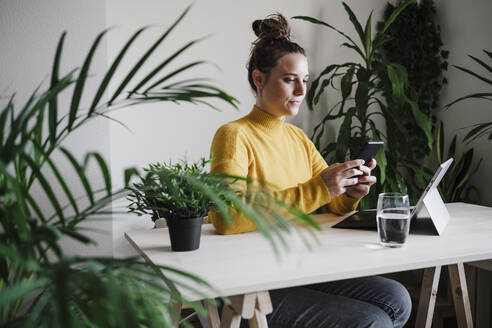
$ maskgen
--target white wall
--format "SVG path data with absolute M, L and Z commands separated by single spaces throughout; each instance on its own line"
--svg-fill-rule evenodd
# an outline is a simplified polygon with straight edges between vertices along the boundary
M 0 42 L 2 49 L 0 53 L 0 95 L 6 97 L 16 92 L 16 108 L 21 107 L 40 82 L 44 82 L 42 90 L 46 90 L 58 40 L 64 30 L 68 31 L 65 42 L 60 73 L 65 74 L 75 67 L 80 66 L 96 35 L 105 28 L 104 3 L 98 0 L 81 1 L 31 0 L 1 0 L 0 5 Z M 109 162 L 109 133 L 107 120 L 95 120 L 80 130 L 73 133 L 63 144 L 79 158 L 88 151 L 99 151 Z M 90 234 L 98 244 L 99 248 L 93 247 L 80 248 L 80 244 L 64 240 L 65 249 L 70 253 L 79 252 L 86 254 L 111 255 L 112 249 L 111 220 L 99 221 L 88 224 L 91 228 L 103 231 Z M 75 174 L 66 163 L 62 157 L 57 155 L 58 163 L 62 172 L 72 186 L 75 197 L 85 195 Z M 91 74 L 97 74 L 106 70 L 106 47 L 103 43 L 94 59 Z M 59 100 L 60 116 L 68 111 L 70 91 L 66 96 Z M 97 170 L 90 170 L 89 174 L 99 189 L 102 185 Z M 97 85 L 95 79 L 87 84 L 86 92 L 91 95 Z M 59 191 L 60 198 L 65 199 L 58 185 L 53 178 L 52 188 Z M 45 213 L 52 214 L 54 210 L 44 203 L 43 209 Z M 44 195 L 38 188 L 36 197 L 42 200 Z

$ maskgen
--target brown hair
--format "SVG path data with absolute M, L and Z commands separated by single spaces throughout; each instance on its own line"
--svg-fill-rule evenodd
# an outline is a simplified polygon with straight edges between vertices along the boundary
M 248 80 L 252 88 L 256 93 L 257 89 L 253 81 L 252 73 L 256 69 L 265 74 L 267 79 L 270 72 L 277 64 L 277 60 L 286 54 L 291 53 L 299 53 L 305 56 L 305 50 L 296 43 L 290 40 L 290 29 L 287 21 L 283 15 L 278 13 L 267 16 L 264 20 L 255 20 L 252 24 L 253 31 L 258 38 L 253 42 L 249 61 L 247 66 L 248 72 Z

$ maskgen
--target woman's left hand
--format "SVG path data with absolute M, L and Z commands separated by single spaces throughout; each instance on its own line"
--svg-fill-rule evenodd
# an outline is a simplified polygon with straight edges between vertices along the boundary
M 371 176 L 371 171 L 375 168 L 377 164 L 375 159 L 373 158 L 368 164 L 367 166 L 363 165 L 358 168 L 363 172 L 363 175 L 358 178 L 358 184 L 346 188 L 346 193 L 349 197 L 354 198 L 361 198 L 368 194 L 372 185 L 377 181 L 376 177 Z

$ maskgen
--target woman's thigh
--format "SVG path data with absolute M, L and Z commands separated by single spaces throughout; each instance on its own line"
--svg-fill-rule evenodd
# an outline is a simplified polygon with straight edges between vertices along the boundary
M 410 315 L 412 306 L 410 297 L 406 288 L 396 281 L 386 278 L 378 276 L 357 278 L 325 283 L 310 285 L 304 287 L 328 294 L 342 296 L 357 300 L 374 305 L 383 310 L 391 318 L 394 327 L 403 327 Z
M 380 328 L 393 327 L 392 320 L 381 308 L 370 303 L 344 296 L 328 294 L 322 291 L 304 287 L 297 287 L 270 291 L 274 311 L 267 316 L 269 327 L 274 328 L 350 328 L 370 328 Z M 247 327 L 244 321 L 240 327 Z

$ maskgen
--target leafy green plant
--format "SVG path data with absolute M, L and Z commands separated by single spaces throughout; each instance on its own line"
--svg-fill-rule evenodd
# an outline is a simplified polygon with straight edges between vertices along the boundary
M 478 194 L 478 190 L 474 187 L 468 185 L 471 177 L 478 171 L 482 161 L 481 159 L 475 164 L 474 151 L 472 147 L 460 155 L 457 154 L 457 135 L 454 136 L 449 146 L 446 154 L 444 147 L 445 147 L 444 128 L 443 122 L 441 121 L 437 132 L 436 145 L 436 156 L 439 163 L 441 163 L 451 157 L 455 159 L 447 174 L 443 178 L 440 184 L 440 190 L 442 197 L 445 202 L 455 202 L 459 201 L 474 202 L 478 201 L 471 198 L 470 193 L 473 191 Z
M 342 3 L 360 39 L 360 45 L 346 34 L 328 23 L 306 16 L 293 17 L 330 28 L 343 36 L 347 40 L 341 45 L 356 52 L 361 57 L 361 62 L 348 62 L 341 64 L 330 64 L 314 79 L 307 93 L 307 100 L 310 108 L 317 104 L 327 87 L 335 88 L 340 80 L 341 100 L 328 110 L 321 122 L 315 127 L 312 139 L 328 162 L 344 161 L 358 153 L 367 140 L 385 140 L 389 152 L 381 151 L 375 156 L 379 165 L 375 172 L 379 182 L 378 188 L 371 188 L 371 193 L 362 200 L 361 207 L 375 207 L 378 192 L 387 190 L 407 192 L 404 176 L 399 172 L 406 159 L 392 157 L 392 149 L 405 147 L 409 135 L 399 119 L 404 113 L 400 113 L 391 106 L 382 102 L 380 97 L 384 94 L 390 95 L 393 104 L 409 104 L 414 120 L 427 138 L 426 148 L 430 151 L 433 143 L 429 117 L 421 112 L 415 100 L 409 93 L 407 72 L 402 65 L 385 61 L 380 55 L 380 47 L 391 38 L 387 34 L 388 29 L 404 9 L 411 4 L 411 0 L 407 0 L 396 9 L 385 22 L 381 30 L 373 34 L 372 27 L 372 13 L 368 16 L 364 29 L 347 3 Z M 322 140 L 327 122 L 337 119 L 342 120 L 336 141 L 323 146 Z M 374 120 L 376 116 L 382 116 L 386 124 L 386 133 L 384 133 Z
M 467 133 L 463 140 L 464 142 L 469 143 L 476 139 L 483 137 L 488 135 L 488 140 L 492 140 L 492 122 L 486 122 L 477 124 Z M 453 66 L 462 71 L 486 83 L 490 87 L 492 87 L 492 70 L 492 66 L 486 63 L 480 59 L 469 54 L 469 56 L 472 60 L 477 63 L 489 73 L 491 73 L 489 77 L 481 75 L 469 69 L 465 68 L 461 66 Z M 467 95 L 459 98 L 446 105 L 445 108 L 448 108 L 455 104 L 464 100 L 473 99 L 481 99 L 485 100 L 492 101 L 492 92 L 481 92 Z M 482 51 L 492 60 L 492 53 L 486 50 Z
M 160 218 L 177 219 L 203 217 L 207 215 L 213 204 L 207 195 L 197 190 L 194 185 L 189 182 L 189 176 L 193 177 L 198 180 L 208 185 L 219 184 L 218 188 L 225 188 L 227 185 L 206 172 L 206 166 L 210 161 L 203 158 L 198 162 L 190 164 L 184 161 L 175 164 L 169 163 L 158 163 L 150 164 L 148 168 L 144 168 L 146 175 L 140 178 L 140 183 L 136 183 L 130 188 L 131 192 L 128 198 L 131 202 L 129 207 L 131 212 L 137 213 L 139 215 L 151 214 L 152 220 L 154 221 Z
M 461 201 L 475 203 L 479 202 L 479 193 L 476 187 L 469 185 L 470 179 L 477 171 L 481 165 L 482 159 L 475 164 L 474 152 L 473 148 L 465 150 L 465 153 L 457 154 L 458 135 L 454 136 L 447 150 L 445 148 L 444 124 L 441 120 L 436 131 L 434 153 L 436 154 L 437 166 L 450 158 L 455 159 L 438 186 L 439 191 L 444 202 L 456 202 Z M 421 188 L 425 188 L 433 176 L 435 171 L 423 166 L 413 168 L 417 179 L 420 184 Z M 472 193 L 475 193 L 474 198 L 472 197 Z
M 181 219 L 203 217 L 207 215 L 210 210 L 219 210 L 226 221 L 232 223 L 231 213 L 239 212 L 248 218 L 254 221 L 258 228 L 271 242 L 272 247 L 277 251 L 278 247 L 274 241 L 276 237 L 285 247 L 289 247 L 281 232 L 291 232 L 295 227 L 282 217 L 294 217 L 298 223 L 307 228 L 312 234 L 311 228 L 319 229 L 318 225 L 307 215 L 297 210 L 289 204 L 285 204 L 272 196 L 270 185 L 266 182 L 243 177 L 211 173 L 206 172 L 206 165 L 211 161 L 201 157 L 201 160 L 190 164 L 184 161 L 177 163 L 153 163 L 143 170 L 147 173 L 137 182 L 127 187 L 130 192 L 128 199 L 132 202 L 129 206 L 130 211 L 139 215 L 150 215 L 154 222 L 159 218 L 174 219 Z M 309 242 L 305 240 L 309 247 Z
M 443 84 L 448 83 L 443 73 L 447 70 L 448 64 L 446 60 L 450 52 L 442 49 L 443 44 L 440 33 L 440 27 L 436 20 L 436 11 L 434 0 L 424 0 L 419 3 L 412 3 L 397 17 L 388 31 L 389 40 L 383 44 L 380 50 L 383 57 L 390 62 L 397 62 L 406 68 L 408 75 L 408 82 L 409 90 L 414 93 L 420 110 L 428 116 L 433 117 L 434 112 L 438 109 L 440 93 Z M 403 114 L 398 118 L 408 132 L 408 144 L 404 149 L 392 149 L 392 151 L 403 152 L 404 157 L 416 159 L 428 156 L 426 136 L 416 123 L 414 118 L 411 114 L 411 107 L 407 104 L 403 103 L 404 109 L 398 111 Z M 388 19 L 396 8 L 393 4 L 387 3 L 384 13 L 384 20 Z M 391 95 L 385 94 L 387 103 L 391 103 Z M 377 24 L 380 31 L 384 26 L 384 21 Z
M 106 117 L 110 110 L 149 102 L 164 101 L 201 103 L 213 107 L 209 99 L 219 99 L 235 107 L 237 101 L 225 92 L 199 79 L 176 80 L 180 74 L 203 62 L 194 62 L 159 76 L 163 69 L 196 41 L 191 41 L 149 71 L 143 79 L 135 81 L 136 72 L 143 69 L 148 59 L 185 16 L 189 7 L 147 50 L 121 81 L 116 81 L 114 73 L 118 70 L 128 50 L 145 28 L 139 30 L 129 39 L 104 75 L 94 95 L 87 95 L 86 88 L 92 59 L 106 31 L 98 35 L 81 66 L 64 75 L 60 74 L 60 65 L 66 33 L 61 36 L 55 55 L 49 87 L 44 91 L 37 88 L 21 108 L 16 107 L 14 96 L 10 97 L 8 102 L 0 107 L 0 327 L 144 327 L 153 326 L 174 327 L 180 316 L 172 305 L 176 302 L 186 304 L 203 314 L 207 313 L 201 305 L 189 302 L 178 293 L 174 281 L 168 278 L 169 274 L 182 276 L 179 287 L 196 292 L 189 284 L 199 284 L 211 289 L 210 285 L 195 275 L 169 267 L 152 265 L 134 258 L 120 259 L 100 257 L 75 257 L 65 254 L 59 242 L 63 236 L 84 244 L 95 244 L 80 228 L 80 223 L 112 213 L 108 207 L 114 199 L 124 197 L 128 194 L 125 188 L 114 190 L 108 166 L 99 153 L 88 153 L 81 161 L 62 145 L 63 139 L 95 117 Z M 59 168 L 54 152 L 61 153 L 76 173 L 85 193 L 82 198 L 75 194 L 73 185 Z M 193 185 L 211 198 L 217 208 L 228 218 L 228 203 L 222 200 L 214 189 L 190 175 L 189 180 Z M 97 163 L 105 188 L 97 189 L 86 174 L 87 166 L 92 160 Z M 252 205 L 238 198 L 235 205 L 261 224 L 263 216 Z M 70 107 L 64 115 L 58 103 L 58 97 L 71 91 Z M 276 244 L 270 231 L 279 227 L 265 223 L 262 230 L 272 243 Z M 32 186 L 38 186 L 47 199 L 38 200 Z M 309 216 L 292 211 L 301 221 L 311 224 Z M 88 107 L 81 103 L 82 95 L 91 98 Z M 50 205 L 51 213 L 41 210 L 43 201 Z M 117 86 L 113 93 L 107 88 L 111 81 Z M 80 198 L 88 199 L 89 205 L 81 205 Z M 102 96 L 106 93 L 110 94 L 108 100 Z M 277 218 L 281 224 L 286 221 L 281 218 Z M 62 203 L 62 198 L 67 200 L 67 204 Z M 130 176 L 126 171 L 127 183 Z

